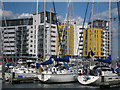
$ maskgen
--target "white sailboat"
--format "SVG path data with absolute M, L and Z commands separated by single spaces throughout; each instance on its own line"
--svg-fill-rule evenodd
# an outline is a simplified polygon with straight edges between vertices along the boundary
M 74 70 L 77 70 L 72 68 L 69 70 L 65 70 L 67 69 L 62 70 L 58 70 L 57 71 L 58 67 L 54 67 L 53 66 L 52 71 L 45 71 L 41 73 L 43 74 L 38 75 L 38 77 L 41 82 L 48 83 L 62 83 L 73 82 L 77 81 L 76 74 L 77 71 Z
M 60 83 L 73 82 L 77 81 L 77 75 L 76 77 L 77 73 L 77 67 L 76 66 L 72 67 L 69 68 L 67 64 L 64 63 L 68 61 L 69 61 L 69 57 L 67 56 L 64 58 L 55 58 L 55 59 L 54 63 L 56 61 L 60 63 L 58 63 L 53 67 L 48 67 L 48 69 L 39 74 L 38 73 L 38 78 L 41 82 L 48 83 Z M 41 65 L 47 65 L 52 62 L 53 62 L 53 61 L 49 59 L 48 61 L 41 63 Z
M 117 74 L 112 72 L 110 67 L 103 66 L 99 66 L 95 69 L 97 69 L 101 72 L 97 72 L 97 75 L 89 75 L 91 74 L 87 75 L 84 75 L 78 76 L 78 80 L 81 84 L 88 85 L 92 84 L 95 85 L 102 85 L 104 82 L 104 84 L 113 85 L 120 84 L 120 76 Z
M 9 80 L 10 77 L 18 79 L 19 78 L 21 78 L 21 82 L 23 77 L 23 79 L 27 78 L 25 79 L 29 78 L 33 79 L 37 79 L 37 73 L 36 75 L 37 72 L 35 68 L 35 64 L 31 63 L 29 68 L 27 64 L 25 64 L 23 63 L 27 61 L 23 60 L 23 62 L 21 58 L 18 62 L 18 64 L 15 68 L 14 66 L 13 68 L 9 70 L 11 72 L 5 72 L 5 80 Z M 33 67 L 33 68 L 32 69 L 32 67 Z
M 49 69 L 45 71 L 40 74 L 38 74 L 38 78 L 41 82 L 48 83 L 60 83 L 73 82 L 77 81 L 77 75 L 76 77 L 77 73 L 77 67 L 72 67 L 70 68 L 64 63 L 69 61 L 69 56 L 64 57 L 66 58 L 54 58 L 55 61 L 54 62 L 56 61 L 62 64 L 57 66 L 55 64 L 55 66 L 51 68 L 50 66 Z M 57 17 L 56 19 L 56 25 L 57 23 Z M 67 2 L 67 6 L 68 7 L 68 4 Z M 69 9 L 67 8 L 67 10 Z M 44 65 L 46 65 L 45 63 Z M 55 7 L 54 8 L 55 10 Z M 67 13 L 68 15 L 68 12 Z M 69 38 L 69 35 L 68 36 Z
M 78 81 L 82 84 L 87 85 L 92 84 L 102 86 L 103 85 L 107 85 L 108 86 L 113 85 L 120 84 L 120 77 L 117 73 L 113 73 L 113 72 L 110 67 L 102 66 L 98 66 L 94 67 L 92 71 L 94 72 L 92 74 L 88 72 L 91 72 L 89 71 L 88 70 L 87 74 L 81 75 L 78 76 Z M 111 1 L 109 1 L 109 15 L 110 23 L 109 27 L 110 31 L 110 43 L 111 41 Z M 102 59 L 98 59 L 98 61 L 106 63 L 109 63 L 111 60 L 111 43 L 110 45 L 110 54 L 108 58 L 109 59 L 104 60 Z M 93 19 L 93 8 L 92 9 L 92 21 Z M 92 6 L 93 7 L 94 7 L 94 1 Z

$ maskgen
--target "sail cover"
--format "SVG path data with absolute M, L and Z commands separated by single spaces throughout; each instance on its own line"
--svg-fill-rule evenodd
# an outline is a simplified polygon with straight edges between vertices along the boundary
M 55 61 L 64 62 L 69 62 L 69 55 L 68 55 L 64 58 L 54 58 Z
M 65 65 L 67 70 L 69 70 L 69 66 L 67 64 L 63 64 Z
M 111 55 L 108 55 L 110 56 L 106 59 L 98 59 L 98 61 L 106 63 L 111 63 Z
M 52 58 L 50 58 L 50 59 L 40 64 L 43 65 L 47 65 L 51 63 L 52 62 Z
M 89 53 L 88 52 L 88 57 L 92 57 L 91 58 L 95 55 L 91 49 Z
M 118 75 L 120 72 L 120 68 L 118 68 L 115 70 Z

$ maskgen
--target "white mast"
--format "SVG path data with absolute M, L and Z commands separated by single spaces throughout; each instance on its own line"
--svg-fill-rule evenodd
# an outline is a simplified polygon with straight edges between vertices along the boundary
M 38 57 L 38 31 L 39 21 L 38 8 L 38 0 L 37 1 L 36 14 L 37 19 L 36 20 L 36 24 L 37 22 L 35 30 L 36 29 L 35 31 L 37 32 L 35 32 L 36 36 L 36 57 Z
M 8 25 L 7 25 L 6 16 L 5 16 L 5 12 L 4 12 L 4 5 L 3 5 L 3 0 L 1 0 L 1 4 L 2 4 L 2 14 L 3 14 L 3 17 L 5 22 L 6 31 L 7 30 L 7 27 Z M 10 45 L 10 38 L 9 37 L 8 31 L 7 31 L 7 35 L 8 35 L 9 46 L 12 46 Z M 11 47 L 10 47 L 11 55 L 12 55 Z M 4 44 L 3 44 L 3 48 L 4 48 Z M 4 54 L 4 50 L 3 50 L 3 54 Z M 4 34 L 2 36 L 4 37 Z M 4 41 L 4 40 L 3 41 Z M 3 42 L 2 42 L 3 43 Z M 6 55 L 6 54 L 5 55 Z
M 44 55 L 43 59 L 45 59 L 45 54 L 46 48 L 45 45 L 46 47 L 45 40 L 46 42 L 45 36 L 46 32 L 45 34 L 46 26 L 46 0 L 44 0 L 44 37 L 43 41 L 44 39 L 43 44 L 44 51 Z
M 111 32 L 112 34 L 111 21 L 111 0 L 109 0 L 109 38 L 110 42 L 109 47 L 109 55 L 112 55 L 112 39 L 111 34 L 112 36 Z
M 36 13 L 38 16 L 38 0 L 37 1 L 37 6 L 36 9 L 37 7 Z
M 49 54 L 51 55 L 51 25 L 52 21 L 51 18 L 52 20 L 51 8 L 50 9 L 50 28 L 49 26 L 50 30 L 50 35 L 49 33 L 50 38 L 49 47 L 49 51 L 50 53 Z

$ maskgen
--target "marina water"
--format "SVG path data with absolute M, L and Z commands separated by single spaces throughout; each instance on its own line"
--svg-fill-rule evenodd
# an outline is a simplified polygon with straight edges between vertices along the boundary
M 7 82 L 2 83 L 2 86 L 3 90 L 7 88 L 9 90 L 9 89 L 14 90 L 12 89 L 17 90 L 18 89 L 22 90 L 26 89 L 24 90 L 28 89 L 26 90 L 30 89 L 34 89 L 32 90 L 36 89 L 41 90 L 41 88 L 53 90 L 51 89 L 64 89 L 62 88 L 67 89 L 75 89 L 90 90 L 102 90 L 104 89 L 102 89 L 98 86 L 90 86 L 82 85 L 78 82 L 73 83 L 69 83 L 55 84 L 44 84 L 38 81 L 35 82 L 27 83 L 11 84 L 10 84 Z M 120 90 L 120 87 L 116 87 L 112 88 L 108 88 L 110 89 L 107 88 L 105 89 L 104 90 Z

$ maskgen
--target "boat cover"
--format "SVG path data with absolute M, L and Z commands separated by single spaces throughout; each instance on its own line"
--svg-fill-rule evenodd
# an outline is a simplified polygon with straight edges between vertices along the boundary
M 50 56 L 50 59 L 40 64 L 43 65 L 47 65 L 51 63 L 52 62 L 52 58 Z
M 120 73 L 120 68 L 117 68 L 116 71 L 117 75 L 118 74 Z
M 64 62 L 69 62 L 69 55 L 68 55 L 64 58 L 54 58 L 55 61 Z
M 106 59 L 98 59 L 98 61 L 106 63 L 111 63 L 111 55 L 108 55 L 110 56 Z
M 95 55 L 91 49 L 89 53 L 88 54 L 89 59 L 91 56 L 91 58 Z
M 67 70 L 69 70 L 69 66 L 67 64 L 63 64 L 66 66 Z

